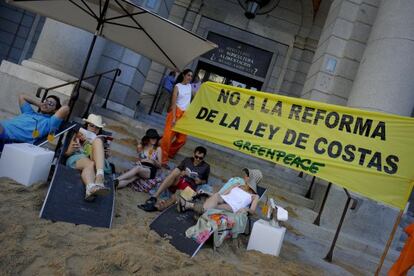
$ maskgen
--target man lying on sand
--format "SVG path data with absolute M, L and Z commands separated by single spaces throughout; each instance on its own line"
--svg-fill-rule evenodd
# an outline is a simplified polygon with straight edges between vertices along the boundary
M 56 131 L 69 113 L 69 106 L 61 106 L 60 99 L 56 96 L 50 95 L 42 102 L 31 99 L 23 95 L 19 95 L 19 101 L 20 109 L 22 114 L 10 119 L 6 120 L 0 122 L 0 151 L 2 151 L 4 144 L 16 142 L 21 142 L 34 143 L 37 139 L 45 137 L 50 133 Z M 34 111 L 31 105 L 41 108 L 39 112 Z
M 175 203 L 177 198 L 172 194 L 171 198 L 165 201 L 159 201 L 159 198 L 162 193 L 168 189 L 170 192 L 174 193 L 178 190 L 184 190 L 187 186 L 196 191 L 197 186 L 207 183 L 210 170 L 210 165 L 204 161 L 207 151 L 205 147 L 199 146 L 194 150 L 193 157 L 187 157 L 180 163 L 178 167 L 171 171 L 171 173 L 167 176 L 158 189 L 155 194 L 146 201 L 145 204 L 138 205 L 138 207 L 148 212 L 162 210 Z

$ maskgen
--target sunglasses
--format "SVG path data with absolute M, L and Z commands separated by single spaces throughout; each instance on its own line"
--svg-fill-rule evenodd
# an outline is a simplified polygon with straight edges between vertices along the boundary
M 201 156 L 194 155 L 194 158 L 198 160 L 203 160 L 204 158 L 205 157 Z
M 99 127 L 93 124 L 89 123 L 88 122 L 88 126 L 92 128 L 99 128 Z
M 45 100 L 44 103 L 46 103 L 49 107 L 53 107 L 57 105 L 56 104 L 54 101 Z

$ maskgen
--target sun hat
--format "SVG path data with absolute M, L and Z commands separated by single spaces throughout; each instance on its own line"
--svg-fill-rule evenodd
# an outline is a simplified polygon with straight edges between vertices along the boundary
M 257 193 L 257 186 L 260 182 L 262 180 L 263 176 L 261 171 L 257 169 L 251 169 L 245 168 L 241 171 L 246 171 L 247 169 L 249 179 L 247 183 L 248 186 L 256 193 Z
M 161 137 L 158 133 L 156 129 L 151 129 L 153 128 L 149 129 L 148 129 L 145 134 L 145 138 L 146 137 L 150 139 L 160 139 Z
M 90 123 L 100 128 L 103 128 L 105 125 L 106 124 L 102 122 L 102 117 L 99 115 L 93 114 L 89 114 L 88 118 L 87 119 L 83 119 L 84 122 Z

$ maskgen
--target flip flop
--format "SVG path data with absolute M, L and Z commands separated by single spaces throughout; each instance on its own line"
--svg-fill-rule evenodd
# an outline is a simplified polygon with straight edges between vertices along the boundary
M 144 202 L 146 203 L 144 204 L 151 204 L 155 205 L 156 201 L 157 203 L 157 198 L 152 196 Z M 142 205 L 144 205 L 143 203 Z
M 147 204 L 143 204 L 137 205 L 137 207 L 147 212 L 153 212 L 158 211 L 158 210 L 155 205 L 156 204 L 151 204 L 145 203 Z

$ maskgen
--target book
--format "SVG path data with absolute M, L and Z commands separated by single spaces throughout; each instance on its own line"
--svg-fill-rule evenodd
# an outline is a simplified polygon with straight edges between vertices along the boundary
M 84 128 L 80 128 L 79 131 L 84 137 L 85 137 L 86 141 L 90 142 L 90 143 L 98 137 L 103 139 L 104 141 L 105 142 L 109 144 L 113 139 L 111 136 L 103 135 L 97 135 L 93 132 L 89 131 L 88 130 Z
M 198 173 L 193 171 L 187 167 L 186 170 L 188 177 L 192 178 L 193 179 L 199 178 L 198 177 Z
M 193 200 L 192 199 L 196 194 L 196 193 L 191 187 L 187 186 L 181 193 L 180 195 L 186 200 L 189 201 Z

